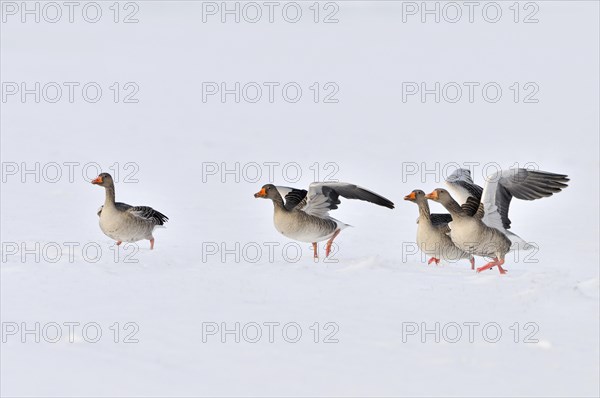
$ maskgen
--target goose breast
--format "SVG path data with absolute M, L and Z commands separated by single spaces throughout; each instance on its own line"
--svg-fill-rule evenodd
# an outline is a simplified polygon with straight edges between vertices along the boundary
M 135 242 L 144 239 L 150 239 L 155 225 L 152 223 L 134 216 L 125 211 L 122 211 L 116 208 L 104 207 L 101 213 L 99 221 L 101 230 L 108 236 L 115 240 L 127 242 Z
M 420 250 L 427 255 L 435 258 L 447 260 L 457 260 L 466 258 L 470 258 L 470 255 L 462 250 L 453 243 L 450 237 L 441 229 L 429 223 L 422 222 L 417 226 L 417 244 Z
M 323 241 L 330 238 L 338 228 L 338 223 L 332 219 L 326 219 L 312 216 L 300 211 L 285 212 L 276 212 L 274 216 L 274 224 L 276 229 L 283 235 L 289 238 L 308 243 Z

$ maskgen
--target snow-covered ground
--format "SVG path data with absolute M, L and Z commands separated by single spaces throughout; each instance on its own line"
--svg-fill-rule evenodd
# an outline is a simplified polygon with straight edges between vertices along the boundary
M 494 18 L 495 6 L 479 2 L 469 23 L 467 6 L 460 3 L 462 19 L 450 24 L 456 10 L 439 3 L 440 23 L 429 16 L 421 23 L 421 2 L 321 2 L 316 24 L 314 2 L 296 2 L 303 11 L 299 23 L 286 22 L 294 18 L 295 6 L 279 2 L 269 23 L 268 6 L 258 3 L 263 19 L 251 24 L 257 6 L 240 3 L 240 23 L 219 20 L 221 3 L 143 1 L 120 4 L 116 20 L 113 2 L 97 2 L 103 14 L 97 24 L 84 20 L 94 18 L 95 6 L 79 3 L 69 24 L 67 7 L 61 4 L 62 20 L 50 24 L 56 10 L 41 1 L 39 24 L 30 15 L 21 23 L 21 2 L 2 2 L 1 49 L 2 108 L 1 113 L 1 391 L 2 396 L 323 396 L 385 395 L 406 396 L 599 396 L 599 6 L 597 2 L 540 1 L 519 3 L 497 2 L 502 12 L 497 24 L 486 21 Z M 414 250 L 417 208 L 401 199 L 413 189 L 433 190 L 456 166 L 472 163 L 478 183 L 497 167 L 529 166 L 570 175 L 570 187 L 554 197 L 534 202 L 512 201 L 512 229 L 540 250 L 507 260 L 505 277 L 493 271 L 475 275 L 466 261 L 430 267 Z M 252 197 L 264 183 L 304 187 L 314 180 L 333 179 L 361 184 L 395 201 L 395 211 L 346 199 L 333 216 L 355 226 L 341 233 L 333 260 L 313 262 L 310 246 L 285 240 L 272 226 L 272 204 Z M 155 251 L 145 242 L 118 248 L 100 231 L 96 212 L 104 198 L 102 189 L 88 182 L 97 175 L 96 165 L 117 177 L 117 200 L 153 207 L 171 217 L 166 229 L 157 230 Z M 431 90 L 440 81 L 440 102 L 408 93 L 423 82 Z M 231 90 L 240 81 L 240 100 L 208 94 L 224 81 Z M 30 90 L 40 81 L 40 103 L 30 93 L 21 98 L 23 81 Z M 303 94 L 297 102 L 286 102 L 299 86 Z M 503 93 L 497 102 L 488 101 L 499 86 Z M 98 86 L 103 92 L 97 103 L 91 101 Z M 452 104 L 458 85 L 463 96 Z M 52 104 L 59 85 L 63 96 Z M 263 96 L 252 104 L 259 86 Z

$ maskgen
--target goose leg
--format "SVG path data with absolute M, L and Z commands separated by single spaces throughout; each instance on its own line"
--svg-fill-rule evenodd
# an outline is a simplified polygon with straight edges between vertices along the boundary
M 475 261 L 474 257 L 471 257 L 469 260 L 471 264 L 471 270 L 474 270 L 475 268 Z
M 326 257 L 328 257 L 331 251 L 331 248 L 333 241 L 338 235 L 341 231 L 340 229 L 337 229 L 326 245 Z
M 504 264 L 504 259 L 500 259 L 496 264 L 501 275 L 502 274 L 506 274 L 507 272 L 508 271 L 503 268 L 502 269 L 502 264 Z
M 485 266 L 477 268 L 478 273 L 485 270 L 493 268 L 495 266 L 497 266 L 500 273 L 501 274 L 506 274 L 507 270 L 503 269 L 501 265 L 504 264 L 504 259 L 493 258 L 495 259 L 491 262 L 487 263 Z
M 316 261 L 318 258 L 318 247 L 316 242 L 313 242 L 312 245 L 313 246 L 314 258 Z
M 150 241 L 150 249 L 153 250 L 154 246 L 154 240 L 155 242 L 154 238 L 151 238 Z
M 494 258 L 494 260 L 488 263 L 481 267 L 478 267 L 477 270 L 478 273 L 483 271 L 486 270 L 490 269 L 496 265 L 497 265 L 498 259 L 496 258 Z
M 428 265 L 429 265 L 433 262 L 435 262 L 437 266 L 438 265 L 440 261 L 440 259 L 433 257 L 428 261 Z

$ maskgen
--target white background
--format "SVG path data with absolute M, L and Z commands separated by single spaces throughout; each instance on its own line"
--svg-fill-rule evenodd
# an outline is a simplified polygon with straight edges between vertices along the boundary
M 66 12 L 57 24 L 6 14 L 1 27 L 1 79 L 3 83 L 96 82 L 104 89 L 100 101 L 88 104 L 77 90 L 73 104 L 64 96 L 56 103 L 9 95 L 1 105 L 1 156 L 4 168 L 1 196 L 2 246 L 78 242 L 72 263 L 65 250 L 57 262 L 3 253 L 1 268 L 1 318 L 4 326 L 96 321 L 104 331 L 100 342 L 68 341 L 34 343 L 33 336 L 6 335 L 1 347 L 1 394 L 6 396 L 399 395 L 455 396 L 599 395 L 598 167 L 599 157 L 598 2 L 537 1 L 536 23 L 524 23 L 524 1 L 518 23 L 513 22 L 512 2 L 498 2 L 503 13 L 497 24 L 486 21 L 477 7 L 471 24 L 466 13 L 455 23 L 408 15 L 403 23 L 403 2 L 338 2 L 337 24 L 314 23 L 311 2 L 300 2 L 304 14 L 298 23 L 287 23 L 277 9 L 274 22 L 221 22 L 218 14 L 203 21 L 202 2 L 138 1 L 137 23 L 113 23 L 112 2 L 99 2 L 104 13 L 98 23 L 85 22 L 78 7 L 70 24 Z M 507 260 L 505 277 L 494 271 L 476 275 L 465 262 L 427 266 L 421 255 L 406 256 L 406 245 L 415 241 L 417 208 L 401 198 L 417 187 L 428 192 L 442 183 L 448 165 L 476 162 L 474 180 L 483 185 L 486 163 L 506 168 L 533 163 L 541 169 L 570 175 L 570 188 L 551 198 L 533 202 L 512 201 L 512 230 L 540 247 L 533 262 Z M 306 188 L 314 179 L 313 163 L 337 165 L 336 179 L 363 185 L 395 201 L 395 211 L 345 199 L 332 215 L 354 226 L 339 236 L 335 263 L 313 262 L 309 245 L 300 244 L 304 254 L 295 264 L 285 260 L 281 248 L 289 242 L 272 227 L 272 204 L 252 197 L 265 182 Z M 113 242 L 100 232 L 96 211 L 105 198 L 101 189 L 82 176 L 83 165 L 97 163 L 107 172 L 116 161 L 121 174 L 116 199 L 134 205 L 149 205 L 171 217 L 166 229 L 157 230 L 155 251 L 142 241 L 134 263 L 114 260 Z M 297 82 L 304 90 L 300 102 L 288 103 L 279 94 L 273 102 L 220 101 L 216 96 L 202 102 L 202 83 Z M 255 344 L 212 336 L 202 342 L 202 323 L 297 322 L 304 331 L 299 343 L 288 343 L 278 334 Z M 497 103 L 488 102 L 480 95 L 454 103 L 413 96 L 402 102 L 402 82 L 471 82 L 500 84 L 504 93 Z M 472 343 L 465 335 L 457 344 L 418 334 L 402 341 L 406 321 L 433 328 L 436 323 L 496 322 L 504 333 L 497 343 L 486 342 L 479 329 Z M 242 167 L 249 163 L 280 162 L 272 182 L 265 172 L 258 181 L 203 173 L 206 162 Z M 272 262 L 265 247 L 260 261 L 205 255 L 206 243 L 234 245 L 279 243 Z M 110 327 L 114 322 L 139 324 L 138 344 L 113 343 Z M 315 82 L 338 84 L 337 103 L 314 103 L 309 87 Z M 137 103 L 114 103 L 110 87 L 114 82 L 138 84 Z M 336 322 L 338 344 L 314 343 L 311 324 Z M 512 83 L 536 83 L 538 103 L 513 102 Z M 41 171 L 49 163 L 78 162 L 72 183 L 64 166 L 59 181 L 52 183 Z M 538 324 L 537 343 L 514 342 L 511 324 Z M 80 247 L 93 241 L 103 249 L 98 263 L 87 261 Z M 281 173 L 283 164 L 296 162 L 303 172 L 297 183 Z M 138 183 L 123 183 L 128 161 L 136 164 Z M 21 170 L 40 162 L 39 182 Z M 4 171 L 16 163 L 20 170 L 13 176 Z M 416 163 L 418 174 L 402 173 Z

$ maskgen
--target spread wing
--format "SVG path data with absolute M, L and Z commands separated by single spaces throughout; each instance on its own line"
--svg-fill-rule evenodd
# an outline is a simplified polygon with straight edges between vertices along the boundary
M 482 199 L 483 188 L 473 182 L 470 170 L 466 169 L 458 169 L 446 178 L 445 182 L 449 190 L 458 203 L 462 204 L 466 203 L 468 197 L 473 197 L 479 201 Z
M 356 199 L 365 201 L 392 209 L 394 208 L 393 202 L 371 191 L 353 184 L 339 182 L 333 183 L 314 182 L 310 185 L 306 199 L 306 204 L 300 209 L 308 214 L 323 218 L 328 216 L 329 210 L 337 209 L 340 203 L 339 196 L 349 199 Z
M 491 176 L 486 183 L 481 200 L 486 214 L 482 217 L 485 224 L 498 229 L 510 229 L 511 222 L 508 216 L 509 208 L 510 203 L 513 197 L 524 200 L 534 200 L 551 196 L 556 193 L 567 187 L 567 183 L 569 179 L 567 175 L 558 174 L 541 171 L 520 168 L 518 169 L 511 169 L 498 172 Z
M 307 195 L 307 191 L 302 189 L 298 189 L 287 187 L 280 186 L 276 186 L 276 188 L 285 201 L 285 206 L 287 210 L 291 210 L 300 205 L 300 208 L 306 204 L 305 200 Z

